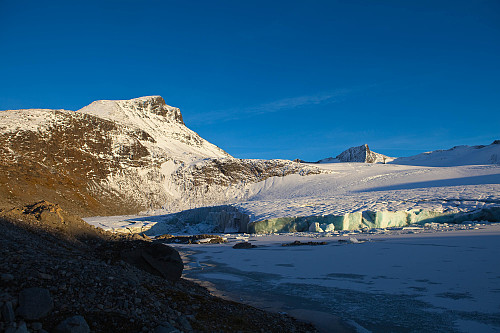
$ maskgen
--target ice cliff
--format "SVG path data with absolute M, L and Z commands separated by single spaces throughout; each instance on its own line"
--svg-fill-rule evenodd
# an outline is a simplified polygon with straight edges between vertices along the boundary
M 464 212 L 452 211 L 444 212 L 420 209 L 405 211 L 368 211 L 348 213 L 344 215 L 331 215 L 299 217 L 286 217 L 262 220 L 249 223 L 247 228 L 249 233 L 276 233 L 313 231 L 318 232 L 338 230 L 349 230 L 396 227 L 403 227 L 411 224 L 438 223 L 461 223 L 467 221 L 490 221 L 495 222 L 500 221 L 500 207 L 489 207 L 470 212 Z
M 223 205 L 221 206 L 205 207 L 187 210 L 173 214 L 135 218 L 127 220 L 128 224 L 123 228 L 125 232 L 132 231 L 131 227 L 135 225 L 141 229 L 134 232 L 142 232 L 147 229 L 146 234 L 153 236 L 164 234 L 178 234 L 229 233 L 254 233 L 258 234 L 304 232 L 331 232 L 345 230 L 355 230 L 379 228 L 403 227 L 416 224 L 423 225 L 427 223 L 456 224 L 472 221 L 483 221 L 496 222 L 500 221 L 500 207 L 496 206 L 483 208 L 468 212 L 456 211 L 443 211 L 424 209 L 414 209 L 406 211 L 360 211 L 341 215 L 304 216 L 275 218 L 256 221 L 251 221 L 250 216 L 231 205 Z M 149 226 L 144 230 L 144 225 Z

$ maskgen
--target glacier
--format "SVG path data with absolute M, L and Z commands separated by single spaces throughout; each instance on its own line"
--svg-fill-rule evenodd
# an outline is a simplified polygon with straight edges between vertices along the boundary
M 500 207 L 488 207 L 469 212 L 451 211 L 447 211 L 443 212 L 423 209 L 415 209 L 407 211 L 362 211 L 337 215 L 312 216 L 298 217 L 287 217 L 275 218 L 251 222 L 247 227 L 249 233 L 281 233 L 313 231 L 354 230 L 378 228 L 403 227 L 413 224 L 440 223 L 458 224 L 470 221 L 482 221 L 495 222 L 500 221 Z
M 163 234 L 241 233 L 256 234 L 288 233 L 301 232 L 331 233 L 336 231 L 378 229 L 383 229 L 395 227 L 404 227 L 412 225 L 424 225 L 429 223 L 446 224 L 458 224 L 472 222 L 500 222 L 500 206 L 493 206 L 466 212 L 453 210 L 445 211 L 422 209 L 413 209 L 406 211 L 372 211 L 368 210 L 348 213 L 341 215 L 334 215 L 282 217 L 251 221 L 251 216 L 231 205 L 221 205 L 191 209 L 172 214 L 128 218 L 115 224 L 107 223 L 109 231 L 137 233 L 142 232 L 150 236 L 155 236 Z M 86 221 L 96 226 L 104 227 L 87 218 Z

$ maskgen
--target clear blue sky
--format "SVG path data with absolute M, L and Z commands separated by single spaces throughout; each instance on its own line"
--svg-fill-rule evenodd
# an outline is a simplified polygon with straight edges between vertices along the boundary
M 315 160 L 337 154 L 351 146 L 368 143 L 374 151 L 393 156 L 406 156 L 434 149 L 443 149 L 462 144 L 487 144 L 500 137 L 500 1 L 351 0 L 337 1 L 216 1 L 134 1 L 130 0 L 44 1 L 0 0 L 0 110 L 27 108 L 60 108 L 76 110 L 98 99 L 127 99 L 148 95 L 162 95 L 169 105 L 180 107 L 187 125 L 237 158 L 279 158 Z

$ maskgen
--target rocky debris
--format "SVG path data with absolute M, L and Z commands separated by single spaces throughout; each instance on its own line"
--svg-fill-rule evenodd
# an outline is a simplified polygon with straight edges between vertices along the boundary
M 28 288 L 21 291 L 19 295 L 19 306 L 16 312 L 17 315 L 27 320 L 36 320 L 44 317 L 51 312 L 54 307 L 54 303 L 49 291 L 44 288 Z
M 10 323 L 14 321 L 15 319 L 15 315 L 13 309 L 12 304 L 9 300 L 8 302 L 5 302 L 1 308 L 2 320 L 7 323 Z
M 89 333 L 90 329 L 83 316 L 77 315 L 68 318 L 61 322 L 56 328 L 55 332 L 58 333 Z
M 0 280 L 3 282 L 8 282 L 13 280 L 14 278 L 12 274 L 4 273 L 5 274 L 0 274 Z
M 180 333 L 180 331 L 178 330 L 168 322 L 165 322 L 158 326 L 154 329 L 153 333 Z
M 0 292 L 0 332 L 18 333 L 35 332 L 42 333 L 55 332 L 59 323 L 77 315 L 83 316 L 91 332 L 122 332 L 126 333 L 153 332 L 158 329 L 168 332 L 188 332 L 192 332 L 300 332 L 315 331 L 311 325 L 295 321 L 289 317 L 270 313 L 245 305 L 223 300 L 212 295 L 204 288 L 182 278 L 173 283 L 161 276 L 153 275 L 121 259 L 121 251 L 129 248 L 144 249 L 135 243 L 155 244 L 141 240 L 135 240 L 130 237 L 109 235 L 104 232 L 97 238 L 71 236 L 72 220 L 64 218 L 65 223 L 70 224 L 67 229 L 52 228 L 50 221 L 39 220 L 26 214 L 19 214 L 23 220 L 9 218 L 0 214 L 0 247 L 3 251 L 0 266 L 1 287 Z M 41 288 L 49 291 L 54 305 L 52 310 L 40 319 L 28 320 L 17 314 L 21 305 L 20 294 L 29 288 Z
M 314 246 L 319 245 L 327 245 L 328 243 L 324 241 L 322 242 L 316 242 L 312 241 L 306 242 L 302 242 L 297 240 L 291 243 L 283 243 L 282 246 L 293 246 L 310 245 Z
M 233 247 L 233 249 L 247 249 L 256 248 L 257 246 L 252 244 L 249 242 L 238 242 L 240 243 L 236 243 Z
M 216 235 L 201 234 L 197 235 L 181 236 L 176 236 L 168 234 L 163 234 L 165 235 L 156 236 L 154 240 L 163 243 L 167 243 L 190 244 L 196 244 L 200 243 L 207 244 L 219 244 L 227 242 L 222 236 Z
M 163 277 L 170 281 L 176 281 L 180 279 L 184 266 L 179 254 L 177 250 L 167 245 L 159 243 L 134 242 L 131 248 L 121 251 L 121 259 L 124 261 L 142 269 L 147 272 Z
M 5 333 L 30 333 L 25 322 L 20 322 L 20 323 L 16 325 L 11 325 L 6 328 Z
M 117 238 L 114 235 L 92 226 L 87 223 L 80 218 L 66 212 L 57 204 L 43 200 L 33 204 L 29 204 L 19 208 L 14 208 L 2 211 L 0 209 L 0 216 L 8 219 L 21 221 L 26 226 L 33 227 L 45 232 L 55 233 L 59 236 L 72 240 L 109 239 Z

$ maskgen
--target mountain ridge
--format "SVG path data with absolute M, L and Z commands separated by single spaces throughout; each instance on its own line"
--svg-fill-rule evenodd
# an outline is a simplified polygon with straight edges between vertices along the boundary
M 134 214 L 149 209 L 163 208 L 174 211 L 206 205 L 221 204 L 245 198 L 245 184 L 263 180 L 267 178 L 295 173 L 303 175 L 325 172 L 313 167 L 298 165 L 290 161 L 280 160 L 246 160 L 236 159 L 221 149 L 205 140 L 185 126 L 179 109 L 168 106 L 160 96 L 150 96 L 126 101 L 97 101 L 77 111 L 42 109 L 8 110 L 0 112 L 0 209 L 37 201 L 46 200 L 60 204 L 65 209 L 81 216 Z

